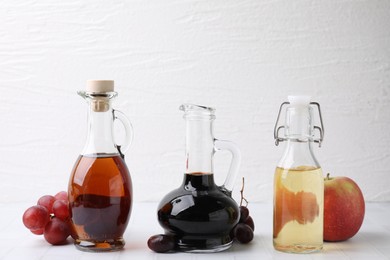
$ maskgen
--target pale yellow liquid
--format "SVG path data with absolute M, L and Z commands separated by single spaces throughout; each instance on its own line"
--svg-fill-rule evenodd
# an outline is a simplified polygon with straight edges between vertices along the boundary
M 293 169 L 288 169 L 276 168 L 274 183 L 274 229 L 273 242 L 275 250 L 294 253 L 308 253 L 321 250 L 323 246 L 323 206 L 324 188 L 323 177 L 321 168 L 317 168 L 305 166 L 301 166 Z

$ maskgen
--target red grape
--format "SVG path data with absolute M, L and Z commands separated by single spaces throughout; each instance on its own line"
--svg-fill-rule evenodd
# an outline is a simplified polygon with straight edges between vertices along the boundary
M 254 237 L 253 230 L 247 225 L 242 223 L 238 223 L 234 231 L 235 237 L 240 243 L 244 243 L 244 244 L 248 243 L 253 240 L 253 235 Z
M 55 200 L 54 196 L 49 195 L 45 195 L 43 196 L 39 199 L 37 204 L 42 206 L 46 207 L 50 214 L 53 213 L 52 208 L 53 204 Z
M 61 200 L 68 201 L 68 195 L 66 191 L 61 191 L 59 192 L 54 196 L 56 200 Z
M 38 205 L 36 205 L 29 208 L 24 212 L 23 217 L 23 222 L 26 227 L 31 230 L 34 230 L 43 229 L 50 219 L 50 216 L 48 211 L 44 206 Z
M 65 222 L 58 218 L 53 218 L 46 226 L 44 232 L 44 237 L 47 242 L 53 245 L 58 245 L 65 244 L 66 240 L 70 234 L 70 229 L 68 223 Z
M 249 210 L 248 208 L 244 206 L 241 206 L 239 207 L 240 211 L 240 218 L 239 223 L 244 223 L 247 219 L 249 215 Z
M 66 191 L 60 191 L 55 196 L 47 195 L 40 197 L 36 205 L 29 208 L 23 213 L 23 224 L 34 234 L 39 235 L 43 234 L 46 241 L 54 245 L 64 244 L 71 232 L 71 228 L 69 222 L 68 223 L 70 215 L 68 197 Z
M 254 222 L 251 216 L 248 216 L 247 220 L 243 223 L 245 224 L 252 228 L 253 232 L 255 229 L 255 227 Z
M 44 232 L 44 228 L 40 229 L 34 230 L 30 230 L 33 234 L 38 235 L 42 235 Z
M 161 235 L 155 235 L 149 238 L 148 242 L 147 243 L 149 248 L 154 251 L 158 253 L 164 253 L 173 250 L 175 246 L 175 241 L 173 236 L 164 235 L 160 234 Z
M 68 202 L 63 200 L 56 200 L 53 205 L 53 212 L 55 216 L 56 217 L 62 220 L 67 220 L 69 217 L 69 211 Z

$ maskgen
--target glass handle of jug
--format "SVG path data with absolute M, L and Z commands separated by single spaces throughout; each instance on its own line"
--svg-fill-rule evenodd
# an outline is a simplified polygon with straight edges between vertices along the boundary
M 233 189 L 234 185 L 239 169 L 241 161 L 241 153 L 237 145 L 232 142 L 224 140 L 219 140 L 215 139 L 214 142 L 214 146 L 216 151 L 222 150 L 226 150 L 230 152 L 232 154 L 232 158 L 229 170 L 225 181 L 222 187 L 222 189 L 228 191 L 226 192 L 231 193 Z
M 121 112 L 117 110 L 113 110 L 113 116 L 114 120 L 118 120 L 117 119 L 121 122 L 124 127 L 125 131 L 125 136 L 124 143 L 120 145 L 118 144 L 114 144 L 118 147 L 120 147 L 120 153 L 124 154 L 129 148 L 133 140 L 133 129 L 132 125 L 129 120 L 124 113 Z

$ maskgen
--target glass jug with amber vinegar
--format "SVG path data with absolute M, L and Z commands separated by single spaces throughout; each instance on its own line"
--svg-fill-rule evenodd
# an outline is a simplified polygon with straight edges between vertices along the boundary
M 75 240 L 75 246 L 80 250 L 93 252 L 106 251 L 114 251 L 123 248 L 125 243 L 123 235 L 129 221 L 132 204 L 132 184 L 130 174 L 125 162 L 123 153 L 127 151 L 132 139 L 132 128 L 130 123 L 123 113 L 112 108 L 111 102 L 118 95 L 114 90 L 114 82 L 110 80 L 92 80 L 87 82 L 87 90 L 77 93 L 87 101 L 88 109 L 88 130 L 87 139 L 83 150 L 75 164 L 69 182 L 68 193 L 71 218 L 72 235 Z M 114 142 L 113 125 L 116 120 L 120 121 L 123 125 L 126 133 L 124 143 L 121 147 Z
M 274 177 L 274 200 L 273 223 L 273 244 L 275 249 L 281 251 L 295 253 L 308 253 L 321 250 L 323 246 L 323 225 L 324 181 L 321 168 L 313 153 L 312 146 L 312 142 L 322 143 L 324 131 L 319 103 L 314 102 L 310 102 L 310 97 L 306 96 L 288 96 L 289 102 L 285 102 L 281 105 L 275 127 L 274 135 L 277 146 L 281 141 L 286 141 L 286 146 L 285 151 L 280 161 L 277 166 Z M 314 126 L 313 121 L 313 107 L 317 107 L 320 117 L 321 126 Z M 285 104 L 287 107 L 285 125 L 278 126 L 280 115 Z M 314 138 L 314 130 L 318 130 L 320 134 L 319 138 Z M 284 137 L 279 137 L 279 132 L 283 128 L 285 132 Z
M 186 122 L 186 129 L 185 170 L 182 185 L 165 196 L 158 205 L 158 219 L 166 234 L 174 236 L 177 250 L 188 252 L 217 252 L 230 248 L 232 241 L 229 233 L 237 223 L 240 215 L 237 203 L 232 199 L 231 194 L 240 162 L 241 155 L 236 145 L 228 141 L 216 140 L 213 135 L 212 123 L 215 117 L 213 108 L 189 104 L 184 104 L 180 108 L 184 113 L 184 118 Z M 213 158 L 214 153 L 220 150 L 229 150 L 232 154 L 232 160 L 227 177 L 223 186 L 217 186 L 214 181 Z

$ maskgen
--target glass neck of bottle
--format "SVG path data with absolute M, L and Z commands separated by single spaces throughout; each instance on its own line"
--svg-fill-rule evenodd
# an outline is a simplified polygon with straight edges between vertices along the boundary
M 111 106 L 111 100 L 106 97 L 101 98 L 86 98 L 88 105 L 88 126 L 87 139 L 82 154 L 85 155 L 92 155 L 103 156 L 117 154 L 119 153 L 114 143 L 113 134 L 113 110 Z
M 310 106 L 292 106 L 287 109 L 285 130 L 286 146 L 285 151 L 278 165 L 280 167 L 287 169 L 291 169 L 301 167 L 312 167 L 319 168 L 320 166 L 314 155 L 312 148 L 313 138 L 312 109 Z
M 302 142 L 313 141 L 313 135 L 312 112 L 312 108 L 309 106 L 292 106 L 288 108 L 287 107 L 286 118 L 285 133 L 285 137 L 290 140 L 294 140 Z
M 292 140 L 287 140 L 285 150 L 283 155 L 278 165 L 280 167 L 286 169 L 294 169 L 302 167 L 309 168 L 321 168 L 313 152 L 312 147 L 312 142 L 306 141 L 308 142 L 300 142 Z
M 214 144 L 214 139 L 212 131 L 212 123 L 213 119 L 210 118 L 210 116 L 193 118 L 190 116 L 185 116 L 186 122 L 186 166 L 185 173 L 209 174 L 213 173 L 213 166 Z

